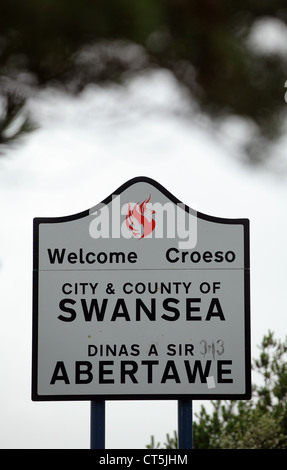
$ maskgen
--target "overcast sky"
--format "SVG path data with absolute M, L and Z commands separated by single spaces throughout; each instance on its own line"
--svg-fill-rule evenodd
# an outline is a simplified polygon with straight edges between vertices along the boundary
M 136 176 L 148 176 L 156 180 L 184 203 L 206 214 L 230 218 L 249 218 L 251 231 L 251 323 L 252 357 L 257 355 L 257 347 L 270 328 L 282 340 L 286 333 L 286 212 L 287 192 L 285 175 L 275 175 L 266 169 L 254 170 L 241 163 L 237 144 L 244 139 L 246 128 L 233 123 L 216 133 L 203 126 L 204 120 L 197 118 L 187 106 L 169 74 L 157 73 L 132 81 L 127 89 L 98 89 L 90 86 L 79 98 L 71 98 L 56 92 L 46 91 L 31 100 L 31 109 L 35 112 L 41 127 L 19 146 L 12 149 L 0 160 L 1 223 L 0 240 L 0 308 L 1 315 L 0 346 L 1 367 L 0 444 L 1 448 L 89 448 L 89 402 L 31 402 L 32 273 L 32 222 L 34 217 L 54 217 L 73 214 L 91 207 L 105 198 L 127 180 Z M 160 442 L 177 427 L 177 402 L 171 401 L 108 402 L 106 420 L 106 448 L 144 448 L 153 433 Z M 278 150 L 278 158 L 285 159 L 282 145 Z M 195 411 L 199 409 L 200 402 L 194 402 Z

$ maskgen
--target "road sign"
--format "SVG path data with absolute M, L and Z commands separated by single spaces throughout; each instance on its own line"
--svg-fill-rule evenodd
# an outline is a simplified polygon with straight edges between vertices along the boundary
M 156 181 L 145 177 L 138 177 L 127 182 L 101 203 L 81 213 L 67 217 L 34 219 L 33 333 L 32 400 L 159 399 L 248 399 L 251 395 L 249 284 L 249 221 L 245 219 L 224 219 L 203 214 L 183 204 Z

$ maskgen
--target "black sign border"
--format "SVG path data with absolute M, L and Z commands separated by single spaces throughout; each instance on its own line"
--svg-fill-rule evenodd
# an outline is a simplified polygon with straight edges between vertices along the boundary
M 57 217 L 34 218 L 33 223 L 33 300 L 32 343 L 32 392 L 31 397 L 33 401 L 82 401 L 105 400 L 180 400 L 184 399 L 201 400 L 245 400 L 250 399 L 252 395 L 251 378 L 251 342 L 250 319 L 250 250 L 249 219 L 243 218 L 232 219 L 212 216 L 196 211 L 196 214 L 198 218 L 212 222 L 226 224 L 233 224 L 243 225 L 244 233 L 244 269 L 245 325 L 245 394 L 164 394 L 157 395 L 141 394 L 131 395 L 127 394 L 121 395 L 38 395 L 38 315 L 39 291 L 38 287 L 39 283 L 39 229 L 41 224 L 67 222 L 88 216 L 92 210 L 96 210 L 96 205 L 95 207 L 73 215 Z M 110 203 L 115 195 L 119 195 L 128 188 L 133 185 L 139 183 L 147 183 L 153 186 L 161 192 L 169 199 L 176 204 L 183 204 L 177 198 L 159 183 L 151 178 L 143 176 L 139 176 L 129 180 L 122 185 L 108 197 L 103 200 L 100 204 L 106 204 Z M 188 213 L 194 213 L 195 211 L 187 205 L 183 206 Z

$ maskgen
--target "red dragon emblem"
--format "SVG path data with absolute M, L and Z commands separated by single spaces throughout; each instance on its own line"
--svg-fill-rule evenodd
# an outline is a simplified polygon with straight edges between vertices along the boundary
M 138 239 L 141 239 L 148 236 L 154 229 L 156 224 L 153 218 L 153 214 L 155 214 L 155 211 L 147 208 L 147 203 L 150 201 L 151 195 L 149 195 L 149 198 L 144 201 L 140 204 L 139 201 L 132 210 L 129 203 L 128 208 L 128 214 L 126 217 L 126 223 L 127 227 L 131 230 L 134 237 Z

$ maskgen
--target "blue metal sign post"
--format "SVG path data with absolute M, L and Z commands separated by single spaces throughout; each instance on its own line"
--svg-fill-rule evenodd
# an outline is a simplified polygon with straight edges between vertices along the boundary
M 192 411 L 192 400 L 187 399 L 178 400 L 178 449 L 192 449 L 193 443 L 193 434 Z
M 91 400 L 90 423 L 90 449 L 105 449 L 105 400 Z

